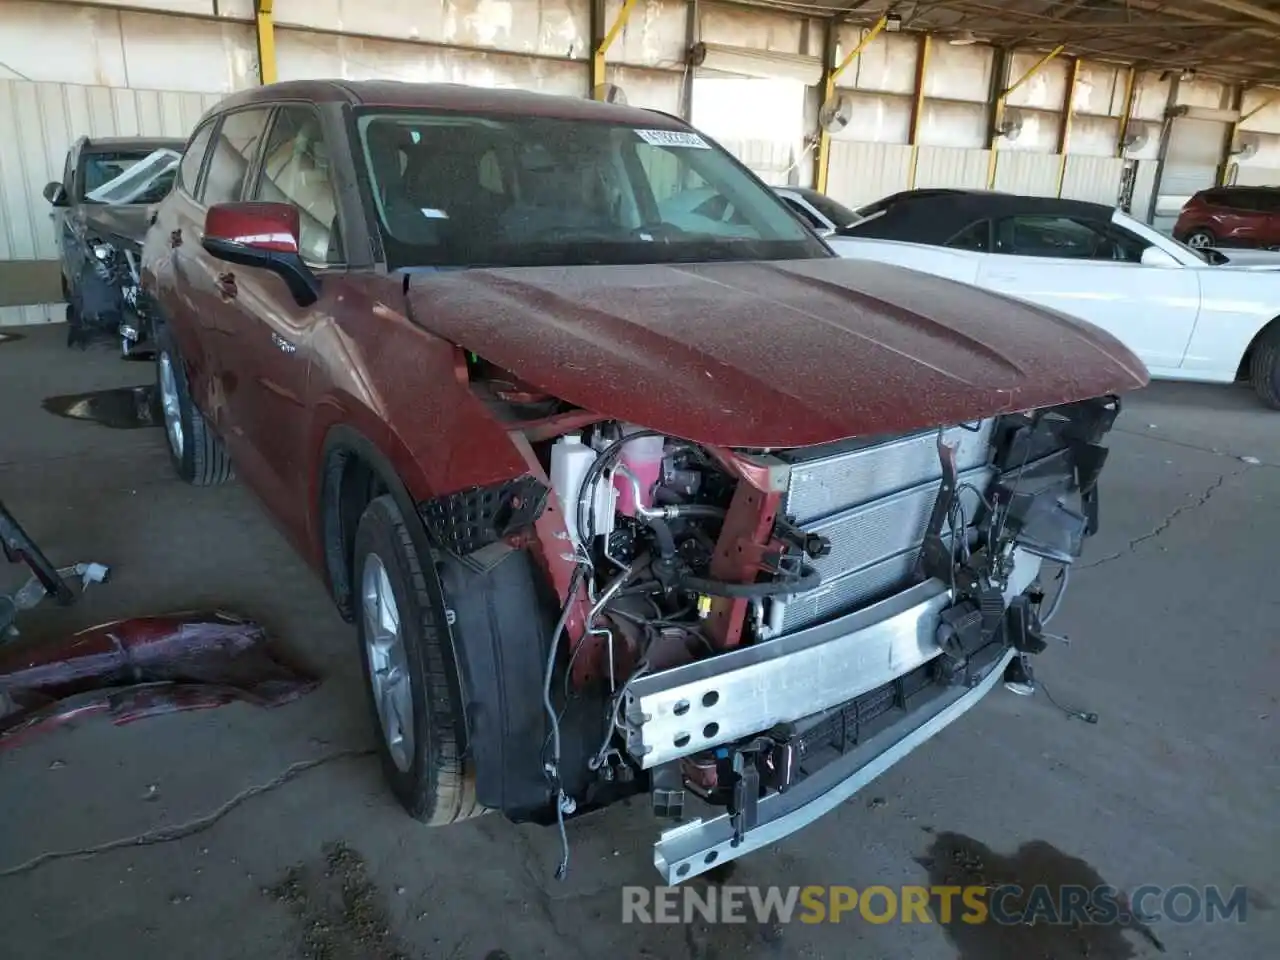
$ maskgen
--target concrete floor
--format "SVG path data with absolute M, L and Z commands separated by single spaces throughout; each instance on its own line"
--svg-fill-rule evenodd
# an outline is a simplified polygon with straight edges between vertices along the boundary
M 644 808 L 616 809 L 572 827 L 573 863 L 568 881 L 554 882 L 555 833 L 491 818 L 432 832 L 403 817 L 382 788 L 361 693 L 354 635 L 242 487 L 193 490 L 172 479 L 159 429 L 119 430 L 58 418 L 40 409 L 46 396 L 146 382 L 151 368 L 64 350 L 61 329 L 48 327 L 0 344 L 0 495 L 57 562 L 96 558 L 114 566 L 114 579 L 68 610 L 42 609 L 23 621 L 32 640 L 116 617 L 219 606 L 258 618 L 327 678 L 318 691 L 275 711 L 237 705 L 116 727 L 94 718 L 0 754 L 0 953 L 11 960 L 42 958 L 481 958 L 500 948 L 516 960 L 545 956 L 730 958 L 751 955 L 990 960 L 1153 957 L 1157 947 L 1139 934 L 888 925 L 638 927 L 622 925 L 619 885 L 654 883 L 648 847 L 656 827 Z M 1103 479 L 1103 522 L 1055 626 L 1073 639 L 1040 658 L 1039 673 L 1059 701 L 1100 713 L 1096 727 L 1067 718 L 1042 695 L 1022 700 L 1002 690 L 815 827 L 738 864 L 733 883 L 891 885 L 945 879 L 946 858 L 1026 883 L 1091 879 L 1131 889 L 1140 883 L 1249 886 L 1247 923 L 1155 927 L 1168 956 L 1249 959 L 1280 955 L 1274 903 L 1280 902 L 1280 808 L 1276 546 L 1280 541 L 1280 414 L 1265 412 L 1245 389 L 1165 384 L 1131 398 L 1112 439 L 1113 457 Z M 18 575 L 0 566 L 0 589 Z

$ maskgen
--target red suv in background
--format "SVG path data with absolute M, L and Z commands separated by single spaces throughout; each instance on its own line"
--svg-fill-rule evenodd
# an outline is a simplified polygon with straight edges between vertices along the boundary
M 1202 191 L 1193 196 L 1182 209 L 1174 229 L 1174 237 L 1194 248 L 1216 247 L 1267 247 L 1280 246 L 1280 187 L 1222 187 Z

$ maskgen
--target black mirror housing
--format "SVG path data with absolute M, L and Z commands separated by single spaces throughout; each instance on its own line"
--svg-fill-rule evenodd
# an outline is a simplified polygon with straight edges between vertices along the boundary
M 203 248 L 213 256 L 228 263 L 267 270 L 277 275 L 283 280 L 299 306 L 306 307 L 316 303 L 320 292 L 320 280 L 298 254 L 263 249 L 223 239 L 205 236 L 202 241 Z
M 47 183 L 43 191 L 44 198 L 54 207 L 64 207 L 69 206 L 68 197 L 66 191 L 61 183 L 56 181 Z

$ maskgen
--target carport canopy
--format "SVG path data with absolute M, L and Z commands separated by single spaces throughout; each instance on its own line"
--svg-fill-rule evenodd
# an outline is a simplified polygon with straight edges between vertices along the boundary
M 870 24 L 888 14 L 896 29 L 931 33 L 954 43 L 983 43 L 1027 49 L 1063 47 L 1068 55 L 1141 66 L 1189 71 L 1229 82 L 1254 85 L 1280 82 L 1280 8 L 1260 0 L 913 0 L 736 0 L 744 5 Z

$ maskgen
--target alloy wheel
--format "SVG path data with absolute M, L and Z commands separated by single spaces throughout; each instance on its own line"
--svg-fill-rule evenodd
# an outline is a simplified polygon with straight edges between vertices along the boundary
M 1204 233 L 1194 233 L 1187 239 L 1187 245 L 1194 249 L 1204 249 L 1212 246 L 1213 241 L 1211 237 Z
M 385 744 L 397 769 L 408 772 L 412 764 L 414 752 L 414 712 L 406 646 L 403 637 L 401 617 L 384 563 L 376 554 L 368 554 L 364 564 L 361 587 L 367 663 L 371 689 Z

